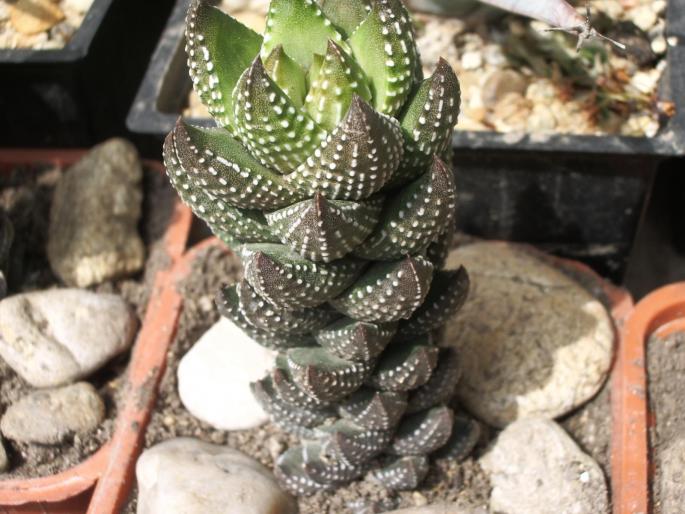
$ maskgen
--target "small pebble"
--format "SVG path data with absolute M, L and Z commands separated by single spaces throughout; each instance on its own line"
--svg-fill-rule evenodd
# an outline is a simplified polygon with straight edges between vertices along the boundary
M 468 51 L 462 55 L 461 62 L 461 66 L 466 70 L 473 70 L 477 69 L 481 67 L 483 63 L 483 57 L 481 53 L 476 51 Z
M 56 24 L 64 19 L 65 15 L 58 5 L 50 0 L 18 0 L 10 5 L 10 22 L 13 28 L 22 34 L 31 36 L 48 30 Z
M 83 434 L 91 432 L 105 419 L 105 404 L 95 389 L 90 383 L 83 382 L 57 389 L 41 390 L 30 393 L 13 404 L 7 409 L 0 422 L 0 428 L 5 437 L 20 442 L 46 444 L 56 444 L 75 434 Z
M 513 70 L 499 70 L 490 74 L 483 85 L 480 96 L 484 105 L 488 107 L 492 107 L 508 93 L 517 93 L 521 95 L 525 95 L 528 83 L 524 76 Z
M 656 24 L 658 16 L 652 6 L 647 4 L 636 7 L 632 10 L 631 17 L 634 23 L 642 30 L 647 31 Z

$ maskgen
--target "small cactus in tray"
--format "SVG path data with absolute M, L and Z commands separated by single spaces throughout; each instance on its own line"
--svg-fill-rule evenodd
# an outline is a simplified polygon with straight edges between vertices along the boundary
M 188 14 L 186 32 L 188 61 L 193 85 L 219 128 L 197 128 L 180 120 L 165 141 L 164 155 L 169 177 L 183 199 L 243 260 L 244 280 L 218 292 L 219 311 L 261 344 L 279 351 L 275 369 L 252 386 L 255 396 L 279 427 L 300 437 L 302 444 L 286 451 L 276 462 L 276 475 L 287 489 L 298 495 L 333 489 L 369 472 L 389 489 L 415 489 L 427 473 L 430 455 L 437 451 L 458 458 L 472 448 L 478 425 L 454 413 L 448 404 L 459 376 L 459 360 L 454 350 L 437 346 L 439 330 L 465 301 L 469 283 L 466 271 L 442 269 L 453 233 L 456 190 L 452 171 L 442 158 L 448 151 L 460 104 L 459 81 L 444 60 L 424 81 L 410 18 L 401 0 L 271 0 L 264 35 L 259 35 L 205 1 L 193 0 Z

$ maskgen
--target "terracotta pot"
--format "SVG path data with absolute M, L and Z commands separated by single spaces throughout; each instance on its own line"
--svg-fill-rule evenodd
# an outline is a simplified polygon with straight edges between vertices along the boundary
M 0 481 L 0 514 L 29 513 L 69 513 L 84 512 L 88 503 L 91 489 L 113 458 L 121 460 L 137 451 L 137 435 L 142 432 L 150 410 L 150 405 L 165 356 L 157 348 L 172 338 L 173 315 L 160 316 L 161 295 L 166 281 L 163 270 L 156 275 L 145 317 L 133 348 L 125 386 L 129 391 L 118 415 L 112 440 L 79 465 L 54 475 L 39 478 L 19 479 Z M 2 150 L 0 152 L 0 172 L 6 172 L 16 165 L 28 165 L 51 164 L 69 167 L 85 155 L 86 150 Z M 184 252 L 192 218 L 189 209 L 177 202 L 164 237 L 164 245 L 172 266 Z M 158 162 L 145 160 L 143 165 L 154 172 L 164 172 L 164 167 Z
M 141 414 L 138 420 L 140 425 L 133 429 L 124 428 L 116 433 L 113 442 L 112 454 L 105 471 L 98 482 L 88 509 L 88 514 L 118 514 L 128 498 L 135 480 L 135 466 L 138 455 L 143 448 L 143 441 L 146 427 L 155 402 L 158 384 L 165 370 L 167 351 L 175 335 L 184 300 L 175 286 L 191 272 L 193 262 L 200 251 L 213 246 L 225 248 L 229 251 L 222 242 L 215 238 L 209 238 L 194 246 L 170 269 L 160 273 L 162 285 L 160 294 L 156 296 L 153 308 L 147 308 L 151 323 L 145 326 L 151 331 L 149 338 L 156 343 L 147 345 L 148 354 L 154 354 L 155 363 L 154 374 L 154 388 L 146 391 L 144 417 L 142 408 L 137 411 Z M 129 441 L 125 446 L 134 447 L 136 451 L 126 451 L 124 445 L 118 445 L 119 441 Z
M 135 481 L 135 463 L 138 453 L 128 453 L 125 460 L 112 455 L 107 472 L 99 479 L 87 514 L 118 514 L 128 498 Z M 531 247 L 530 251 L 541 256 L 552 264 L 567 271 L 579 279 L 587 287 L 603 295 L 610 306 L 610 312 L 615 324 L 617 347 L 621 347 L 620 338 L 622 325 L 633 306 L 632 298 L 628 292 L 605 281 L 587 266 L 579 262 L 548 256 Z M 160 324 L 166 329 L 171 326 L 174 332 L 182 309 L 183 300 L 175 286 L 189 274 L 194 260 L 200 251 L 212 246 L 223 248 L 230 252 L 228 248 L 216 238 L 208 238 L 191 249 L 176 264 L 170 271 L 163 274 L 168 283 L 160 298 L 164 303 L 160 312 Z M 165 338 L 165 345 L 157 348 L 159 353 L 165 355 L 172 338 Z M 141 430 L 137 435 L 139 444 L 142 439 L 143 434 Z M 161 315 L 170 316 L 164 319 Z M 619 370 L 615 367 L 614 374 Z
M 646 514 L 651 511 L 650 486 L 652 470 L 648 437 L 648 430 L 654 421 L 648 407 L 646 360 L 646 344 L 651 336 L 665 337 L 673 333 L 685 331 L 685 281 L 658 289 L 639 302 L 629 315 L 622 329 L 622 344 L 618 353 L 616 367 L 612 383 L 613 432 L 612 441 L 612 480 L 614 514 Z

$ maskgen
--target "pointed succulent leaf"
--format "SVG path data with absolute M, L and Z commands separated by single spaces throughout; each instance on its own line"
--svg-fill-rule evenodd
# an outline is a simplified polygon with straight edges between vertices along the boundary
M 324 54 L 329 39 L 343 44 L 343 37 L 324 14 L 314 0 L 272 0 L 268 12 L 261 55 L 266 58 L 276 46 L 282 45 L 286 53 L 306 70 L 312 65 L 313 54 Z
M 208 193 L 200 186 L 191 181 L 187 172 L 182 166 L 176 150 L 176 140 L 172 131 L 165 140 L 163 153 L 166 171 L 172 185 L 178 192 L 182 200 L 189 205 L 195 214 L 206 222 L 212 231 L 229 245 L 239 244 L 249 242 L 274 242 L 278 241 L 269 228 L 262 212 L 255 210 L 240 209 L 229 205 L 222 199 L 215 198 Z
M 354 361 L 368 362 L 374 359 L 382 352 L 393 337 L 396 331 L 396 324 L 392 323 L 386 324 L 377 324 L 357 321 L 349 318 L 344 318 L 318 331 L 315 335 L 317 342 L 328 351 L 341 358 Z
M 386 204 L 380 220 L 371 236 L 361 246 L 356 249 L 355 254 L 363 258 L 375 260 L 396 260 L 404 255 L 422 252 L 444 232 L 448 223 L 452 223 L 456 204 L 456 192 L 453 173 L 443 162 L 436 158 L 429 171 L 402 189 Z
M 285 402 L 291 405 L 308 409 L 319 409 L 327 407 L 330 402 L 326 402 L 309 396 L 300 389 L 292 380 L 290 373 L 287 369 L 287 364 L 282 368 L 277 366 L 270 372 L 271 383 L 278 396 Z
M 265 215 L 271 230 L 280 237 L 281 241 L 299 255 L 313 261 L 330 262 L 343 257 L 356 247 L 372 232 L 382 208 L 383 198 L 377 197 L 361 202 L 356 202 L 341 200 L 328 200 L 318 191 L 312 199 L 303 201 Z
M 412 180 L 421 174 L 431 162 L 434 155 L 442 156 L 446 149 L 450 147 L 453 130 L 458 118 L 460 106 L 460 89 L 458 79 L 450 66 L 444 59 L 440 59 L 434 74 L 423 82 L 409 102 L 401 118 L 401 123 L 405 140 L 405 152 L 396 176 L 392 179 L 391 184 L 395 185 Z
M 456 349 L 449 347 L 447 348 L 441 348 L 438 355 L 438 362 L 436 367 L 433 371 L 429 380 L 422 386 L 412 391 L 409 396 L 409 402 L 406 413 L 410 414 L 427 409 L 439 404 L 448 403 L 453 396 L 457 384 L 461 375 L 461 362 L 458 356 Z
M 237 292 L 239 300 L 240 312 L 245 320 L 256 328 L 268 332 L 285 335 L 304 335 L 323 328 L 340 316 L 330 308 L 315 308 L 299 310 L 289 310 L 277 309 L 256 293 L 249 283 L 244 280 L 237 284 Z
M 365 388 L 361 388 L 353 394 L 339 406 L 339 412 L 342 417 L 350 420 L 361 427 L 369 429 L 391 431 L 396 427 L 405 411 L 407 406 L 407 396 L 402 393 L 378 391 Z
M 188 57 L 188 67 L 193 86 L 203 103 L 221 127 L 231 128 L 232 110 L 232 92 L 242 73 L 250 64 L 259 51 L 262 43 L 262 37 L 227 14 L 214 7 L 206 0 L 193 0 L 188 13 L 186 27 L 186 50 Z
M 383 114 L 394 115 L 400 111 L 414 85 L 419 60 L 412 26 L 408 12 L 400 0 L 373 0 L 371 13 L 367 17 L 352 34 L 348 40 L 355 57 L 369 78 L 374 99 L 374 107 Z
M 441 406 L 417 413 L 404 418 L 389 448 L 390 453 L 406 456 L 413 455 L 425 455 L 431 453 L 445 445 L 451 436 L 454 417 L 453 411 L 449 407 Z
M 311 85 L 305 100 L 305 108 L 316 122 L 327 130 L 331 130 L 335 128 L 347 112 L 353 97 L 357 95 L 367 101 L 371 101 L 371 94 L 368 84 L 368 79 L 355 60 L 334 42 L 329 40 L 326 53 L 320 67 L 317 70 L 317 75 L 310 75 Z
M 217 295 L 215 300 L 220 314 L 230 320 L 245 332 L 251 338 L 263 346 L 271 349 L 282 350 L 290 348 L 306 346 L 313 341 L 309 336 L 303 335 L 290 335 L 274 332 L 266 332 L 256 328 L 248 322 L 242 314 L 236 285 L 222 287 Z
M 349 37 L 360 24 L 361 24 L 371 11 L 371 0 L 321 0 L 321 7 L 324 14 L 341 32 L 344 36 Z
M 274 471 L 275 476 L 283 488 L 295 496 L 308 496 L 320 491 L 324 491 L 333 489 L 335 485 L 321 483 L 314 480 L 307 474 L 305 467 L 304 446 L 296 446 L 289 449 L 278 457 Z
M 427 295 L 432 278 L 433 268 L 429 261 L 421 256 L 415 256 L 392 262 L 381 262 L 373 265 L 348 289 L 341 295 L 330 302 L 332 306 L 347 316 L 360 321 L 387 323 L 409 318 L 414 311 L 419 307 Z
M 359 96 L 354 96 L 343 120 L 296 170 L 285 177 L 286 181 L 295 189 L 311 197 L 318 191 L 331 199 L 359 200 L 367 198 L 382 188 L 395 172 L 402 156 L 402 137 L 399 125 L 395 119 L 378 113 Z
M 233 93 L 235 124 L 237 132 L 243 143 L 262 164 L 281 174 L 289 173 L 298 167 L 319 145 L 325 138 L 326 132 L 314 122 L 304 110 L 296 106 L 293 102 L 270 77 L 264 68 L 259 56 L 242 75 Z
M 340 420 L 331 425 L 323 426 L 317 429 L 324 453 L 332 459 L 343 462 L 350 466 L 358 466 L 371 459 L 384 450 L 390 442 L 392 435 L 391 431 L 367 429 L 359 426 L 348 420 Z
M 352 466 L 341 460 L 337 460 L 328 456 L 320 445 L 315 443 L 304 445 L 304 469 L 307 475 L 315 481 L 319 483 L 341 485 L 357 478 L 364 474 L 368 467 L 365 463 L 356 466 Z
M 360 363 L 341 359 L 322 348 L 316 347 L 312 348 L 297 348 L 289 350 L 287 354 L 288 369 L 292 377 L 293 382 L 306 394 L 315 399 L 326 402 L 338 401 L 358 389 L 368 377 L 373 369 L 372 363 Z
M 439 349 L 431 344 L 424 343 L 408 344 L 402 343 L 392 344 L 382 355 L 374 372 L 369 381 L 369 385 L 382 390 L 399 392 L 412 390 L 427 383 L 437 363 Z
M 309 408 L 291 405 L 283 401 L 278 395 L 271 381 L 271 377 L 265 377 L 265 378 L 251 384 L 251 389 L 255 398 L 266 412 L 270 415 L 274 423 L 278 424 L 282 421 L 287 422 L 295 426 L 306 428 L 312 428 L 336 416 L 331 409 L 325 408 Z
M 318 306 L 339 294 L 351 284 L 360 273 L 364 265 L 364 261 L 353 259 L 342 259 L 329 263 L 315 263 L 301 257 L 285 246 L 272 244 L 251 244 L 241 247 L 240 255 L 243 263 L 245 278 L 260 296 L 277 308 L 295 310 Z
M 426 477 L 429 467 L 428 459 L 424 456 L 406 456 L 396 458 L 391 462 L 373 473 L 373 477 L 386 488 L 394 491 L 411 490 L 416 489 Z
M 468 274 L 463 266 L 456 270 L 448 270 L 435 272 L 431 287 L 424 302 L 414 313 L 410 319 L 400 324 L 399 332 L 402 338 L 409 338 L 435 330 L 441 327 L 460 310 L 467 297 L 470 285 Z
M 433 264 L 436 270 L 443 269 L 449 252 L 453 244 L 456 232 L 456 227 L 453 221 L 452 223 L 448 223 L 443 233 L 438 237 L 437 241 L 430 244 L 426 251 L 426 256 Z
M 303 69 L 284 52 L 282 45 L 277 45 L 264 61 L 264 68 L 273 80 L 292 101 L 295 106 L 300 107 L 304 106 L 304 100 L 307 92 L 306 75 Z
M 264 167 L 250 155 L 248 151 L 225 130 L 194 127 L 179 118 L 174 131 L 176 154 L 182 167 L 191 181 L 208 193 L 236 207 L 246 209 L 273 209 L 292 204 L 302 197 L 288 188 L 281 176 Z
M 481 425 L 474 419 L 464 415 L 456 414 L 453 421 L 452 433 L 447 443 L 440 448 L 435 454 L 436 458 L 455 460 L 459 462 L 463 460 L 470 455 L 480 438 L 481 432 Z

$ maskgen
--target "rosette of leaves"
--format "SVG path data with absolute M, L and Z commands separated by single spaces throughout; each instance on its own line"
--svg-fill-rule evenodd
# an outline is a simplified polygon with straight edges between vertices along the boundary
M 331 489 L 372 471 L 376 479 L 393 489 L 415 488 L 428 471 L 428 456 L 441 449 L 459 457 L 471 450 L 476 426 L 456 415 L 447 405 L 459 375 L 459 361 L 453 350 L 440 348 L 434 335 L 462 304 L 469 288 L 466 271 L 442 269 L 453 232 L 456 190 L 452 171 L 441 157 L 447 152 L 461 102 L 457 76 L 443 60 L 432 75 L 424 80 L 409 15 L 400 0 L 272 0 L 264 34 L 259 35 L 203 0 L 193 0 L 188 14 L 186 32 L 188 63 L 194 87 L 219 127 L 199 129 L 180 120 L 165 141 L 164 155 L 169 177 L 183 199 L 217 236 L 238 251 L 244 267 L 244 280 L 219 292 L 218 309 L 258 342 L 279 352 L 275 369 L 253 385 L 253 393 L 277 425 L 299 436 L 303 445 L 291 448 L 278 459 L 275 472 L 285 487 L 296 495 Z

